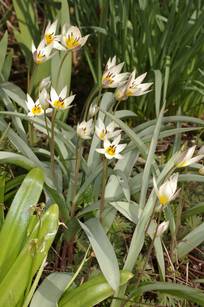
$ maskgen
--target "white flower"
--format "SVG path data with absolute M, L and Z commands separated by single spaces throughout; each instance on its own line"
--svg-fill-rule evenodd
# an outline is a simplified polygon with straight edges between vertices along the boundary
M 169 225 L 169 221 L 165 221 L 161 223 L 158 227 L 157 232 L 157 236 L 160 236 L 168 229 Z
M 51 79 L 49 75 L 48 77 L 44 78 L 40 83 L 39 88 L 40 93 L 44 88 L 47 89 L 49 88 L 51 84 Z
M 116 89 L 115 94 L 116 101 L 117 100 L 126 100 L 128 97 L 133 96 L 141 96 L 151 91 L 149 90 L 148 90 L 153 83 L 142 83 L 142 82 L 145 78 L 147 73 L 145 73 L 141 75 L 135 79 L 135 77 L 136 71 L 134 70 L 130 75 L 128 80 L 127 83 L 120 87 Z
M 50 103 L 54 109 L 55 108 L 57 110 L 64 110 L 70 108 L 70 106 L 75 97 L 75 95 L 74 95 L 67 97 L 66 98 L 67 92 L 67 86 L 65 86 L 62 90 L 59 95 L 57 93 L 53 87 L 51 87 L 50 98 Z
M 42 108 L 45 110 L 49 107 L 49 103 L 50 99 L 49 95 L 46 89 L 44 87 L 43 90 L 40 92 L 39 97 L 39 102 Z
M 177 160 L 176 163 L 176 167 L 178 168 L 182 168 L 187 166 L 193 163 L 195 163 L 202 159 L 204 156 L 203 154 L 201 154 L 193 158 L 192 158 L 196 148 L 196 145 L 191 147 L 190 148 L 182 153 L 178 154 Z
M 90 139 L 91 137 L 91 136 L 93 129 L 93 121 L 91 118 L 90 120 L 86 122 L 87 121 L 82 121 L 82 122 L 77 124 L 77 134 L 80 138 L 85 139 Z
M 158 189 L 155 178 L 153 178 L 153 180 L 154 188 L 160 203 L 160 205 L 165 205 L 169 203 L 169 202 L 173 200 L 177 197 L 180 190 L 177 190 L 178 173 L 175 173 L 165 182 L 161 185 L 159 189 Z
M 121 130 L 118 130 L 114 131 L 118 126 L 113 122 L 111 122 L 106 128 L 102 120 L 99 117 L 98 121 L 98 125 L 95 126 L 95 132 L 97 136 L 99 139 L 104 141 L 105 139 L 109 139 L 118 136 L 121 132 Z
M 44 111 L 41 105 L 40 106 L 39 98 L 35 103 L 33 100 L 30 96 L 31 95 L 27 94 L 27 99 L 26 101 L 29 112 L 28 111 L 28 116 L 40 116 L 44 114 Z M 53 110 L 51 109 L 47 109 L 46 112 L 47 113 L 51 112 Z
M 99 109 L 99 108 L 96 103 L 94 105 L 93 102 L 90 106 L 89 111 L 89 117 L 94 117 L 97 113 Z
M 82 47 L 86 42 L 89 36 L 89 35 L 82 37 L 81 33 L 78 27 L 74 26 L 70 26 L 70 28 L 66 23 L 63 27 L 62 31 L 62 35 L 61 40 L 63 45 L 69 50 L 78 49 Z
M 36 48 L 33 42 L 32 44 L 32 48 L 33 58 L 35 62 L 35 63 L 40 64 L 46 61 L 51 58 L 52 45 L 45 45 L 44 40 L 43 42 L 42 40 L 36 50 Z
M 57 22 L 57 20 L 51 24 L 50 20 L 47 26 L 45 31 L 43 41 L 44 39 L 45 45 L 52 45 L 53 48 L 60 50 L 65 50 L 65 48 L 59 43 L 61 36 L 59 35 L 55 35 L 57 27 L 58 20 Z
M 124 63 L 124 62 L 117 65 L 116 64 L 116 57 L 112 58 L 114 59 L 109 59 L 106 65 L 105 70 L 102 77 L 102 86 L 105 88 L 114 88 L 122 86 L 127 80 L 128 76 L 129 78 L 129 73 L 120 73 L 121 69 L 122 70 Z
M 105 139 L 103 144 L 104 148 L 102 148 L 96 149 L 97 152 L 103 154 L 104 154 L 107 159 L 111 159 L 115 158 L 118 159 L 122 159 L 123 157 L 120 153 L 126 146 L 128 144 L 119 144 L 119 143 L 121 139 L 121 135 L 118 136 L 118 137 L 114 139 L 112 143 L 109 140 Z

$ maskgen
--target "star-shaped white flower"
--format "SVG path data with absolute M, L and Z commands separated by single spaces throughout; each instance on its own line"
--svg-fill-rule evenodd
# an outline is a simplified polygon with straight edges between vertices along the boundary
M 109 140 L 105 139 L 103 144 L 104 148 L 100 148 L 96 149 L 97 152 L 101 154 L 104 154 L 106 158 L 110 160 L 111 159 L 115 158 L 116 159 L 122 159 L 123 157 L 120 153 L 126 146 L 128 144 L 119 144 L 119 143 L 121 139 L 121 135 L 118 136 L 118 137 L 114 139 L 112 143 Z
M 44 36 L 43 39 L 45 43 L 46 46 L 51 45 L 52 45 L 53 48 L 60 50 L 66 50 L 59 42 L 61 38 L 61 36 L 59 35 L 55 35 L 56 33 L 57 25 L 58 21 L 56 20 L 51 24 L 50 20 L 45 30 Z
M 188 166 L 193 163 L 195 163 L 202 159 L 204 156 L 203 154 L 199 154 L 198 156 L 194 157 L 193 156 L 194 153 L 196 148 L 196 145 L 191 147 L 190 148 L 182 153 L 178 154 L 177 160 L 176 163 L 176 167 L 178 168 L 182 168 Z
M 41 106 L 45 111 L 49 106 L 50 97 L 46 89 L 44 87 L 43 89 L 39 94 L 39 102 Z
M 35 62 L 35 63 L 39 64 L 43 63 L 51 58 L 51 52 L 53 47 L 52 44 L 46 46 L 44 41 L 45 40 L 41 41 L 37 49 L 32 41 L 32 49 L 33 59 Z
M 86 122 L 87 121 L 82 121 L 82 122 L 77 124 L 77 134 L 80 138 L 85 139 L 91 139 L 91 135 L 93 130 L 93 121 L 91 118 L 90 120 Z
M 120 73 L 121 69 L 122 70 L 124 63 L 124 62 L 117 65 L 116 64 L 116 58 L 115 56 L 112 60 L 110 57 L 106 65 L 102 78 L 102 87 L 105 88 L 114 88 L 122 86 L 127 80 L 128 76 L 129 78 L 129 73 Z
M 114 131 L 118 126 L 113 122 L 112 122 L 106 127 L 102 120 L 99 117 L 97 125 L 95 127 L 95 132 L 98 138 L 103 141 L 106 139 L 109 139 L 118 136 L 121 132 L 121 130 L 118 130 Z
M 63 26 L 62 33 L 61 41 L 63 45 L 66 49 L 71 50 L 78 49 L 82 47 L 86 42 L 89 36 L 89 35 L 82 37 L 81 33 L 78 27 L 74 26 L 69 26 L 66 24 Z
M 50 98 L 50 103 L 54 109 L 55 108 L 57 110 L 64 110 L 69 108 L 72 106 L 70 106 L 75 97 L 75 95 L 74 95 L 67 97 L 67 86 L 65 86 L 62 90 L 59 95 L 57 93 L 53 87 L 51 87 Z
M 26 102 L 29 112 L 28 111 L 28 116 L 32 117 L 35 116 L 40 116 L 44 114 L 44 110 L 41 105 L 39 101 L 39 98 L 35 103 L 33 100 L 30 96 L 31 95 L 27 94 L 27 98 Z M 53 109 L 49 108 L 47 110 L 46 108 L 46 113 L 49 113 L 53 111 L 51 110 Z
M 99 108 L 96 103 L 94 105 L 93 102 L 90 106 L 89 111 L 89 117 L 94 117 L 97 113 L 99 109 Z
M 155 178 L 153 178 L 153 180 L 154 188 L 160 203 L 160 205 L 166 205 L 177 197 L 181 189 L 177 190 L 178 174 L 179 173 L 175 173 L 165 182 L 161 185 L 159 189 L 158 190 L 157 184 Z
M 145 73 L 136 78 L 135 77 L 136 71 L 134 70 L 130 75 L 128 80 L 127 83 L 126 83 L 120 87 L 117 88 L 115 92 L 115 96 L 116 100 L 125 100 L 129 98 L 127 97 L 134 96 L 140 96 L 145 94 L 151 91 L 152 90 L 148 90 L 153 83 L 142 83 L 142 82 L 145 78 L 147 73 Z

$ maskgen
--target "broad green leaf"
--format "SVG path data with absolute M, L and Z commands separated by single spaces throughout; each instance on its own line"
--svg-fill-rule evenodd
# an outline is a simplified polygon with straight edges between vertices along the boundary
M 0 233 L 0 244 L 3 248 L 0 254 L 0 265 L 1 279 L 4 277 L 9 268 L 12 264 L 19 252 L 25 239 L 27 226 L 28 226 L 29 220 L 32 213 L 32 209 L 38 201 L 42 191 L 44 180 L 43 172 L 39 169 L 32 169 L 29 173 L 25 178 L 14 199 L 8 212 L 4 223 Z
M 193 206 L 183 212 L 182 213 L 182 218 L 187 218 L 197 214 L 203 214 L 204 212 L 204 203 L 198 203 L 200 204 L 192 205 Z
M 204 241 L 204 235 L 203 237 L 204 229 L 204 223 L 201 223 L 200 225 L 195 228 L 184 237 L 178 244 L 176 248 L 177 257 L 179 258 L 183 258 L 184 257 L 190 252 Z
M 61 272 L 54 272 L 56 273 L 52 273 L 47 277 L 46 277 L 38 288 L 33 297 L 31 302 L 30 307 L 37 307 L 41 306 L 46 307 L 56 307 L 58 302 L 58 301 L 63 293 L 68 283 L 71 279 L 73 274 Z
M 100 275 L 94 277 L 89 280 L 82 285 L 74 289 L 66 291 L 63 296 L 60 300 L 59 303 L 59 307 L 83 307 L 81 306 L 91 307 L 96 305 L 103 301 L 114 294 L 113 290 L 107 282 L 105 278 L 104 278 L 101 273 Z M 120 285 L 123 285 L 128 282 L 128 280 L 132 278 L 133 276 L 132 274 L 126 271 L 122 271 L 120 274 Z
M 99 220 L 95 218 L 93 218 L 84 223 L 79 222 L 81 226 L 85 232 L 92 246 L 99 264 L 100 268 L 109 284 L 112 288 L 112 289 L 117 290 L 119 286 L 119 269 L 117 260 L 113 247 L 110 242 L 103 228 L 99 222 Z
M 117 201 L 115 202 L 110 202 L 111 207 L 112 206 L 124 216 L 129 220 L 134 223 L 137 224 L 138 220 L 138 216 L 139 206 L 138 204 L 132 201 L 130 202 L 121 201 Z

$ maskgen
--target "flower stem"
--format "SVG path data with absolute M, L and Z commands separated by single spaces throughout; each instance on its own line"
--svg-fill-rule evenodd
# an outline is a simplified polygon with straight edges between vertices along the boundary
M 138 287 L 140 283 L 142 276 L 145 270 L 145 269 L 150 257 L 154 244 L 156 238 L 159 225 L 161 219 L 161 215 L 162 211 L 160 209 L 159 214 L 159 215 L 156 228 L 149 248 L 148 251 L 144 264 L 142 270 L 139 274 L 138 281 L 137 279 L 136 287 Z
M 51 160 L 51 168 L 53 179 L 54 181 L 55 175 L 55 162 L 54 158 L 55 152 L 55 145 L 54 132 L 55 120 L 56 114 L 56 110 L 54 110 L 52 114 L 51 123 L 51 133 L 50 144 Z
M 114 109 L 113 110 L 114 115 L 115 114 L 120 103 L 120 100 L 118 100 L 116 104 Z
M 69 52 L 65 52 L 65 53 L 60 64 L 57 77 L 57 87 L 56 88 L 58 89 L 60 78 L 60 76 L 63 64 Z
M 105 206 L 105 191 L 107 176 L 107 160 L 108 159 L 104 158 L 103 163 L 102 184 L 102 189 L 101 193 L 100 206 L 99 218 L 101 225 L 103 222 L 103 214 Z
M 76 157 L 75 172 L 74 181 L 72 197 L 73 201 L 72 202 L 71 211 L 70 213 L 71 217 L 74 217 L 77 206 L 77 203 L 75 199 L 76 194 L 77 190 L 77 186 L 79 173 L 81 159 L 82 149 L 82 142 L 80 138 L 77 143 L 76 150 Z

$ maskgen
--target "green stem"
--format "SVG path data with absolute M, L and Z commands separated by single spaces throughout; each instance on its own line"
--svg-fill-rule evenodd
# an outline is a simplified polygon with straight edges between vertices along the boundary
M 54 109 L 52 114 L 51 123 L 51 133 L 50 144 L 51 160 L 51 168 L 53 179 L 54 181 L 55 175 L 55 147 L 54 130 L 56 114 L 57 113 L 55 109 Z
M 46 129 L 48 137 L 49 144 L 50 146 L 50 140 L 49 129 L 47 119 L 46 112 L 44 109 L 44 117 Z
M 34 144 L 34 127 L 32 122 L 30 122 L 28 123 L 28 127 L 29 141 L 31 146 L 35 145 Z
M 119 105 L 121 101 L 119 99 L 116 104 L 114 109 L 113 110 L 113 114 L 115 114 Z
M 60 80 L 60 76 L 63 64 L 68 54 L 68 51 L 66 52 L 65 53 L 60 64 L 57 77 L 57 86 L 56 87 L 58 91 L 59 82 Z
M 136 287 L 138 287 L 140 283 L 142 276 L 145 270 L 145 269 L 150 257 L 154 244 L 156 238 L 159 225 L 161 219 L 161 215 L 162 211 L 160 209 L 159 214 L 159 215 L 156 228 L 154 234 L 154 235 L 149 248 L 148 251 L 144 264 L 142 270 L 139 275 L 136 285 Z
M 108 159 L 104 158 L 103 163 L 102 184 L 102 189 L 101 193 L 100 206 L 99 218 L 101 225 L 103 222 L 103 214 L 105 206 L 105 191 L 107 176 L 107 160 Z
M 81 160 L 82 148 L 82 142 L 80 138 L 76 147 L 76 157 L 75 172 L 74 181 L 72 197 L 73 200 L 71 208 L 71 212 L 70 213 L 71 217 L 74 217 L 76 211 L 77 205 L 76 199 L 75 198 L 77 190 L 77 187 L 79 172 Z

